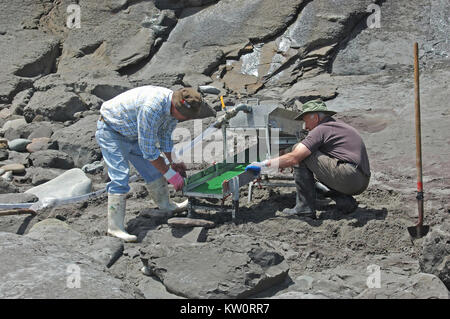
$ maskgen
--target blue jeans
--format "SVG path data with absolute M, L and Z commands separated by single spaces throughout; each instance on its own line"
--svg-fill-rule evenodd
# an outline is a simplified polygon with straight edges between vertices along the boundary
M 97 130 L 95 136 L 101 150 L 103 157 L 108 169 L 108 174 L 111 181 L 107 184 L 106 189 L 108 193 L 115 194 L 124 194 L 129 192 L 130 188 L 128 183 L 129 179 L 129 163 L 130 161 L 146 182 L 149 183 L 162 177 L 162 174 L 153 166 L 149 160 L 143 158 L 143 154 L 139 147 L 137 140 L 133 141 L 121 135 L 115 131 L 104 122 L 99 120 L 97 123 Z

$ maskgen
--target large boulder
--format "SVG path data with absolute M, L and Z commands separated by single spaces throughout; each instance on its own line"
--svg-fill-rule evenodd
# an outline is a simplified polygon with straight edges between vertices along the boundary
M 253 239 L 245 235 L 235 235 L 237 236 L 218 237 L 213 240 L 203 243 L 194 243 L 171 245 L 164 241 L 159 241 L 150 240 L 140 249 L 142 261 L 147 272 L 156 275 L 164 284 L 169 292 L 188 298 L 245 298 L 262 291 L 282 282 L 286 279 L 289 268 L 281 255 L 269 244 L 260 240 Z
M 56 87 L 44 92 L 36 92 L 33 96 L 28 104 L 23 111 L 24 116 L 27 122 L 31 122 L 37 115 L 41 115 L 47 120 L 63 122 L 74 119 L 74 113 L 85 110 L 86 108 L 78 95 L 69 91 L 64 87 Z
M 88 299 L 106 298 L 111 299 L 137 298 L 141 297 L 135 290 L 105 271 L 104 267 L 87 255 L 71 250 L 52 241 L 43 241 L 26 236 L 0 232 L 0 240 L 2 244 L 0 248 L 0 257 L 2 261 L 0 265 L 0 298 L 13 298 Z
M 94 162 L 102 158 L 101 152 L 95 138 L 96 127 L 96 123 L 98 119 L 98 115 L 91 115 L 81 119 L 73 125 L 66 127 L 55 132 L 52 136 L 52 140 L 57 141 L 59 150 L 64 152 L 72 158 L 76 167 L 82 167 L 87 164 Z

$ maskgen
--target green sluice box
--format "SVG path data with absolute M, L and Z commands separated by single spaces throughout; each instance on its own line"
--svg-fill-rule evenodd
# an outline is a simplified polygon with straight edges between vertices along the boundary
M 249 182 L 254 179 L 253 173 L 245 172 L 245 169 L 248 163 L 217 163 L 210 167 L 185 179 L 185 185 L 183 189 L 184 195 L 194 197 L 225 198 L 231 191 L 226 184 L 225 188 L 223 183 L 239 176 L 239 185 Z
M 224 172 L 217 176 L 216 176 L 200 185 L 190 190 L 191 192 L 207 194 L 215 194 L 219 195 L 222 194 L 222 186 L 223 182 L 237 176 L 245 171 L 245 169 L 248 164 L 240 164 Z

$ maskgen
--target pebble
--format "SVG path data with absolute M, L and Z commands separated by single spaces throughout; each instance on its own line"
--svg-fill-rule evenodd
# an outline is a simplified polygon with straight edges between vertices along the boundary
M 213 86 L 199 86 L 199 88 L 198 88 L 200 92 L 205 93 L 217 95 L 220 94 L 221 91 L 215 87 Z
M 11 171 L 13 175 L 14 174 L 19 174 L 25 172 L 25 166 L 21 164 L 8 164 L 1 167 L 0 166 L 0 170 L 2 170 L 5 172 Z
M 20 139 L 15 139 L 11 141 L 8 142 L 9 149 L 12 150 L 20 152 L 22 152 L 26 151 L 26 149 L 27 145 L 31 143 L 32 141 L 28 139 L 24 139 L 18 138 Z
M 4 138 L 0 138 L 0 149 L 8 149 L 8 140 Z
M 26 146 L 26 150 L 31 153 L 39 151 L 48 149 L 49 144 L 51 140 L 50 138 L 46 137 L 43 137 L 39 138 L 33 138 L 31 142 Z

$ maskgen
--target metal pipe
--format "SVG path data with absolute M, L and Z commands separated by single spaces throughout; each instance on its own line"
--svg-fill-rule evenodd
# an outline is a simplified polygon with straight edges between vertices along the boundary
M 228 111 L 217 120 L 212 126 L 216 127 L 217 128 L 221 128 L 224 123 L 235 116 L 241 111 L 245 112 L 246 113 L 251 113 L 252 111 L 252 107 L 245 104 L 240 104 Z

